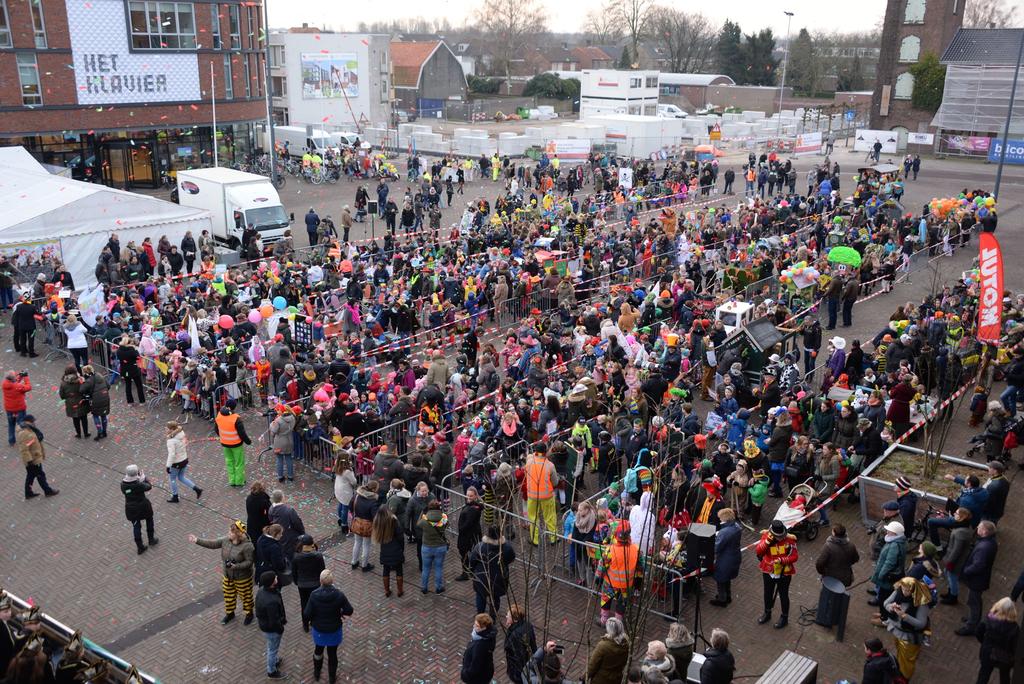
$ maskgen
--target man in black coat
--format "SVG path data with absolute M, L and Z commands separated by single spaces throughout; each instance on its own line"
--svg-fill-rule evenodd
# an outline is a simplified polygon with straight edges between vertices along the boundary
M 886 650 L 882 641 L 873 637 L 864 641 L 865 661 L 861 682 L 865 684 L 891 684 L 897 672 L 895 660 Z
M 31 296 L 26 292 L 14 309 L 12 316 L 12 324 L 14 331 L 14 348 L 21 356 L 34 358 L 38 356 L 34 350 L 34 337 L 37 318 L 40 314 L 36 306 L 31 300 Z
M 260 577 L 260 588 L 255 597 L 255 614 L 257 618 L 259 627 L 264 634 L 267 646 L 266 653 L 266 665 L 267 677 L 271 679 L 281 679 L 285 677 L 279 670 L 281 660 L 278 656 L 281 641 L 287 622 L 284 603 L 278 587 L 277 576 L 273 571 L 266 571 Z
M 990 586 L 992 572 L 998 548 L 995 537 L 996 531 L 995 524 L 984 519 L 977 527 L 977 540 L 966 561 L 960 575 L 960 581 L 969 589 L 967 602 L 969 613 L 965 624 L 954 632 L 960 636 L 973 636 L 983 616 L 982 609 L 983 594 Z
M 997 461 L 991 461 L 987 465 L 990 480 L 983 486 L 988 492 L 988 501 L 982 518 L 997 523 L 1003 515 L 1010 487 L 1008 480 L 1004 477 L 1005 469 L 1004 463 Z
M 501 536 L 497 526 L 490 525 L 485 536 L 471 551 L 468 558 L 468 565 L 472 575 L 476 601 L 476 608 L 479 614 L 487 611 L 494 619 L 500 606 L 501 597 L 506 594 L 509 567 L 516 557 L 513 547 Z

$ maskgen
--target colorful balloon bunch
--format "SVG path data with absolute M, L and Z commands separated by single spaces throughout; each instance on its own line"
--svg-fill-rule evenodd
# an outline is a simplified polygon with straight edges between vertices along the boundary
M 806 261 L 800 261 L 783 270 L 780 274 L 780 282 L 787 285 L 792 285 L 800 290 L 813 285 L 821 275 L 814 266 L 809 266 Z

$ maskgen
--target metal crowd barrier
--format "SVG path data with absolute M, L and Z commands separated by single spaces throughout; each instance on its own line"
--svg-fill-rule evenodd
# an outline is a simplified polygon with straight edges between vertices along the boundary
M 45 613 L 36 613 L 40 622 L 39 636 L 43 637 L 50 646 L 57 646 L 50 658 L 52 663 L 66 656 L 84 664 L 83 673 L 89 676 L 81 681 L 89 681 L 125 684 L 159 684 L 160 680 L 153 676 L 139 671 L 136 667 L 87 638 L 83 635 L 81 630 L 76 630 Z M 7 591 L 0 591 L 0 594 L 10 599 L 13 609 L 12 626 L 24 631 L 24 616 L 34 607 L 29 602 Z

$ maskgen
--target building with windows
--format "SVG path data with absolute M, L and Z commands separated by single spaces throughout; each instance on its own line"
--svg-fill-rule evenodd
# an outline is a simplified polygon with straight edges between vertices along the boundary
M 899 148 L 905 147 L 908 132 L 927 132 L 933 114 L 913 107 L 911 101 L 915 80 L 909 69 L 925 54 L 941 55 L 963 22 L 964 0 L 888 0 L 882 28 L 881 51 L 878 57 L 877 72 L 871 110 L 870 125 L 872 129 L 896 131 L 899 135 Z
M 215 147 L 220 164 L 230 164 L 252 151 L 255 139 L 254 123 L 266 121 L 260 3 L 232 0 L 217 2 L 157 2 L 153 0 L 0 0 L 0 145 L 23 145 L 40 161 L 70 168 L 74 177 L 123 188 L 159 186 L 162 174 L 171 169 L 213 165 Z M 216 135 L 214 131 L 214 100 L 216 104 Z
M 305 26 L 269 34 L 274 122 L 287 125 L 312 125 L 321 128 L 358 131 L 364 126 L 385 126 L 391 119 L 390 36 L 383 34 L 329 33 Z
M 579 74 L 581 84 L 580 107 L 580 117 L 586 119 L 588 115 L 613 114 L 656 115 L 659 98 L 659 71 L 582 70 Z

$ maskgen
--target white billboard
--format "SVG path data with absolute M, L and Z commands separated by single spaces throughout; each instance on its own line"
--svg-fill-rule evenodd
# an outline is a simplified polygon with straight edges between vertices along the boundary
M 581 139 L 568 138 L 564 139 L 554 139 L 548 140 L 545 146 L 545 152 L 549 157 L 556 156 L 562 160 L 584 160 L 588 158 L 591 151 L 591 141 L 588 139 Z
M 822 132 L 813 132 L 811 133 L 804 133 L 797 136 L 794 147 L 794 153 L 798 155 L 803 154 L 819 153 L 822 146 Z
M 910 144 L 925 145 L 932 145 L 934 142 L 934 134 L 928 133 L 918 133 L 912 132 L 908 134 L 908 138 L 907 142 Z
M 354 98 L 359 96 L 358 62 L 355 53 L 301 53 L 302 99 Z
M 88 105 L 125 104 L 185 101 L 195 101 L 201 99 L 201 91 L 197 57 L 196 53 L 155 50 L 132 52 L 129 45 L 129 27 L 126 22 L 126 3 L 122 0 L 65 0 L 72 52 L 78 103 Z
M 882 143 L 881 153 L 893 154 L 897 152 L 898 139 L 898 135 L 895 131 L 864 129 L 857 129 L 855 135 L 855 143 L 854 150 L 861 152 L 868 152 L 873 150 L 873 146 L 876 140 Z

